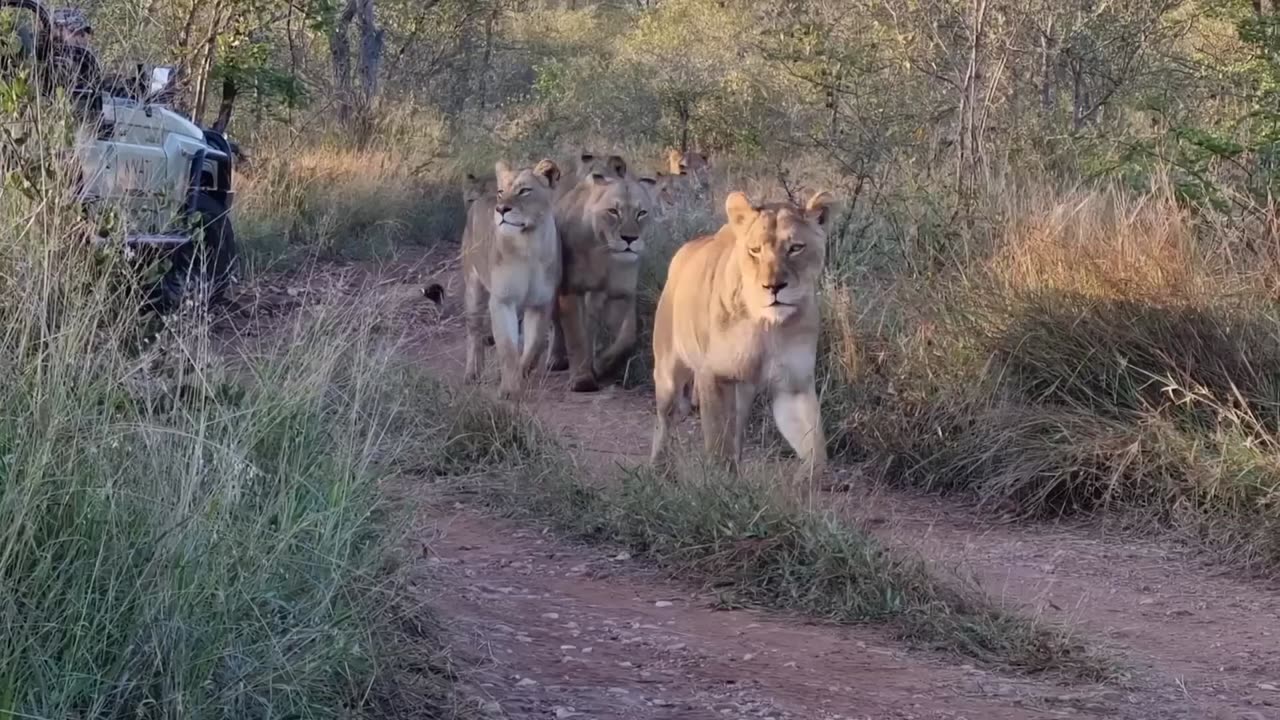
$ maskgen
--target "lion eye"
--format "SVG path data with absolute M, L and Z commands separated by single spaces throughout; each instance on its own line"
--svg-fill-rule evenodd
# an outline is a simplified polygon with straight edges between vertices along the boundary
M 523 196 L 527 195 L 532 192 L 531 188 L 526 187 L 521 189 L 517 194 L 519 196 Z
M 748 248 L 748 252 L 751 256 L 755 257 L 759 257 L 762 250 L 762 247 L 752 247 Z
M 617 208 L 609 208 L 607 211 L 611 216 L 615 217 L 619 217 L 619 212 Z
M 805 245 L 796 243 L 789 246 L 788 251 L 789 255 L 795 255 L 802 251 L 805 247 Z
M 637 220 L 642 219 L 648 215 L 648 212 L 644 210 L 641 210 L 637 212 L 636 216 Z

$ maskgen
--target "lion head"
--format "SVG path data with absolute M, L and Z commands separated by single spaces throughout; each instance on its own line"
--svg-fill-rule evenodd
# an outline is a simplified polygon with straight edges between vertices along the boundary
M 576 175 L 579 180 L 585 180 L 596 174 L 614 178 L 623 178 L 627 176 L 628 167 L 625 161 L 621 156 L 615 155 L 602 156 L 593 152 L 583 151 L 578 158 Z
M 467 173 L 463 184 L 462 195 L 464 206 L 468 208 L 478 199 L 484 197 L 491 197 L 496 191 L 496 179 L 490 176 L 480 177 Z
M 770 323 L 782 323 L 815 301 L 816 289 L 824 266 L 827 229 L 833 203 L 832 195 L 825 192 L 815 193 L 803 207 L 790 203 L 755 205 L 740 191 L 727 196 L 725 207 L 728 223 L 736 240 L 734 256 L 742 277 L 741 298 L 750 317 Z
M 653 178 L 609 177 L 597 172 L 585 181 L 593 184 L 585 205 L 585 212 L 597 236 L 604 240 L 612 257 L 621 260 L 638 260 L 644 249 L 644 231 L 650 221 L 652 207 L 654 182 Z
M 689 151 L 681 152 L 674 149 L 668 149 L 666 156 L 666 172 L 671 175 L 685 177 L 691 184 L 705 188 L 709 183 L 710 166 L 709 157 L 706 153 Z
M 494 210 L 494 219 L 497 230 L 500 234 L 517 234 L 540 227 L 550 216 L 555 198 L 554 190 L 560 179 L 560 170 L 553 161 L 545 159 L 532 168 L 511 169 L 505 162 L 500 161 L 495 165 L 496 199 Z

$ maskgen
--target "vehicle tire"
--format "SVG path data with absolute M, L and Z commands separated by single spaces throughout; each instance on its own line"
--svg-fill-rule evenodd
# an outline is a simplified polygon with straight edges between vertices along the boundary
M 176 310 L 187 296 L 194 294 L 193 301 L 204 310 L 223 303 L 238 267 L 238 250 L 230 217 L 224 205 L 210 196 L 200 195 L 190 229 L 194 240 L 175 249 L 169 258 L 171 263 L 152 295 L 154 307 L 163 314 Z

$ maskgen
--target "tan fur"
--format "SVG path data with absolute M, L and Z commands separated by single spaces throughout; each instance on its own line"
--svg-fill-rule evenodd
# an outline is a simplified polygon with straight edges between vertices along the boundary
M 627 170 L 625 160 L 617 155 L 606 156 L 583 150 L 574 164 L 576 168 L 575 173 L 561 177 L 554 189 L 554 196 L 557 201 L 566 194 L 572 191 L 579 181 L 594 174 L 601 174 L 611 177 L 625 177 Z M 469 209 L 475 199 L 493 194 L 497 188 L 497 182 L 494 175 L 489 174 L 478 177 L 469 173 L 465 175 L 462 191 L 464 207 Z M 568 368 L 568 364 L 563 337 L 558 319 L 558 312 L 553 312 L 553 355 L 561 359 L 552 364 L 554 370 L 563 370 Z M 486 346 L 494 345 L 493 334 L 488 334 L 485 339 Z
M 829 193 L 815 194 L 804 207 L 783 203 L 753 206 L 744 194 L 735 191 L 726 200 L 727 223 L 714 235 L 695 239 L 682 246 L 673 257 L 657 309 L 653 336 L 655 386 L 658 412 L 651 457 L 656 464 L 664 459 L 671 425 L 689 413 L 689 394 L 696 387 L 706 450 L 735 467 L 741 460 L 742 439 L 752 402 L 760 389 L 770 391 L 776 425 L 804 463 L 805 472 L 814 476 L 825 468 L 826 452 L 814 380 L 819 323 L 817 288 L 825 261 L 826 228 L 832 205 Z
M 571 175 L 561 177 L 555 188 L 555 195 L 557 199 L 571 190 L 578 182 L 594 173 L 621 176 L 626 174 L 626 166 L 622 158 L 616 155 L 600 156 L 584 151 L 576 162 L 576 171 Z M 494 175 L 488 174 L 479 177 L 469 173 L 465 175 L 462 191 L 464 206 L 468 208 L 479 197 L 493 194 L 496 190 L 496 179 Z
M 704 207 L 709 210 L 715 210 L 711 206 L 711 162 L 705 153 L 685 152 L 668 148 L 662 159 L 662 169 L 657 174 L 657 208 L 664 217 L 683 208 Z
M 500 161 L 495 167 L 494 192 L 484 194 L 482 185 L 475 185 L 463 239 L 462 253 L 468 338 L 465 381 L 478 383 L 484 364 L 484 322 L 486 305 L 500 364 L 502 396 L 511 398 L 520 392 L 523 376 L 533 369 L 542 351 L 560 279 L 561 265 L 560 243 L 555 228 L 553 205 L 560 172 L 554 163 L 546 159 L 533 168 L 512 169 Z M 519 344 L 521 315 L 524 327 L 524 347 L 521 355 Z
M 464 205 L 468 210 L 474 201 L 482 197 L 491 196 L 496 192 L 496 178 L 488 175 L 481 177 L 468 173 L 465 178 L 462 190 L 462 194 Z
M 667 165 L 666 169 L 669 174 L 676 175 L 693 175 L 697 176 L 704 175 L 710 170 L 710 160 L 708 155 L 704 153 L 691 151 L 681 152 L 670 147 L 666 153 Z
M 654 181 L 650 178 L 635 179 L 626 172 L 625 163 L 608 165 L 609 175 L 595 172 L 562 197 L 556 206 L 556 219 L 564 256 L 564 262 L 550 362 L 552 370 L 571 369 L 570 388 L 579 393 L 598 390 L 598 379 L 612 373 L 634 348 L 637 337 L 635 302 L 639 263 L 644 250 L 644 233 L 651 216 Z M 596 358 L 597 329 L 601 321 L 610 326 L 615 341 Z

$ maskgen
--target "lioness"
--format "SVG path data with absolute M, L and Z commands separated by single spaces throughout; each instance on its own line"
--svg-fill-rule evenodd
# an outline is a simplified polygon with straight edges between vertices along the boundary
M 542 351 L 561 274 L 561 253 L 553 213 L 554 192 L 561 173 L 553 161 L 543 160 L 536 167 L 513 169 L 499 161 L 495 167 L 495 193 L 478 195 L 470 204 L 462 247 L 467 335 L 466 382 L 479 382 L 484 360 L 484 309 L 487 304 L 491 327 L 500 362 L 502 396 L 510 398 L 519 393 L 523 375 L 533 369 Z M 521 313 L 525 332 L 523 356 L 519 348 Z
M 579 181 L 595 173 L 604 174 L 611 177 L 624 177 L 627 170 L 625 161 L 618 155 L 601 156 L 591 152 L 583 151 L 577 160 L 575 173 L 567 177 L 562 177 L 554 188 L 556 200 L 572 190 Z M 465 176 L 462 188 L 462 197 L 465 208 L 469 209 L 472 203 L 478 198 L 493 194 L 497 188 L 496 177 L 492 175 L 476 176 L 468 172 Z M 564 342 L 557 313 L 553 311 L 553 348 L 552 355 L 561 358 L 567 358 Z M 484 340 L 486 346 L 494 345 L 493 333 L 488 333 Z M 567 369 L 569 360 L 563 359 L 563 365 L 552 369 L 561 370 Z
M 701 182 L 705 182 L 710 167 L 709 156 L 705 153 L 689 151 L 682 152 L 669 147 L 666 152 L 667 170 L 669 174 L 681 176 L 691 176 Z
M 477 177 L 469 172 L 465 177 L 462 192 L 464 207 L 469 210 L 474 201 L 482 197 L 491 196 L 496 190 L 496 178 L 492 176 Z
M 710 159 L 706 153 L 690 151 L 681 152 L 674 149 L 668 149 L 666 155 L 666 173 L 671 177 L 673 190 L 680 196 L 702 199 L 710 197 Z
M 564 255 L 564 263 L 550 366 L 555 371 L 571 364 L 570 387 L 574 392 L 593 392 L 599 388 L 598 378 L 611 374 L 635 347 L 637 336 L 635 301 L 640 257 L 644 249 L 644 232 L 649 220 L 655 181 L 651 178 L 632 178 L 622 165 L 612 165 L 613 175 L 594 173 L 561 198 L 556 207 L 556 221 Z M 615 335 L 611 345 L 595 358 L 598 323 L 607 322 Z
M 803 208 L 788 202 L 754 206 L 741 191 L 728 195 L 725 205 L 728 222 L 713 236 L 698 237 L 682 246 L 672 259 L 656 313 L 653 339 L 657 417 L 650 460 L 656 464 L 664 459 L 670 427 L 689 413 L 689 391 L 696 388 L 706 451 L 734 467 L 741 461 L 743 435 L 753 399 L 761 388 L 771 392 L 774 417 L 781 433 L 802 460 L 810 476 L 821 472 L 827 460 L 814 379 L 819 322 L 816 289 L 824 263 L 827 225 L 833 206 L 829 193 L 816 193 Z

